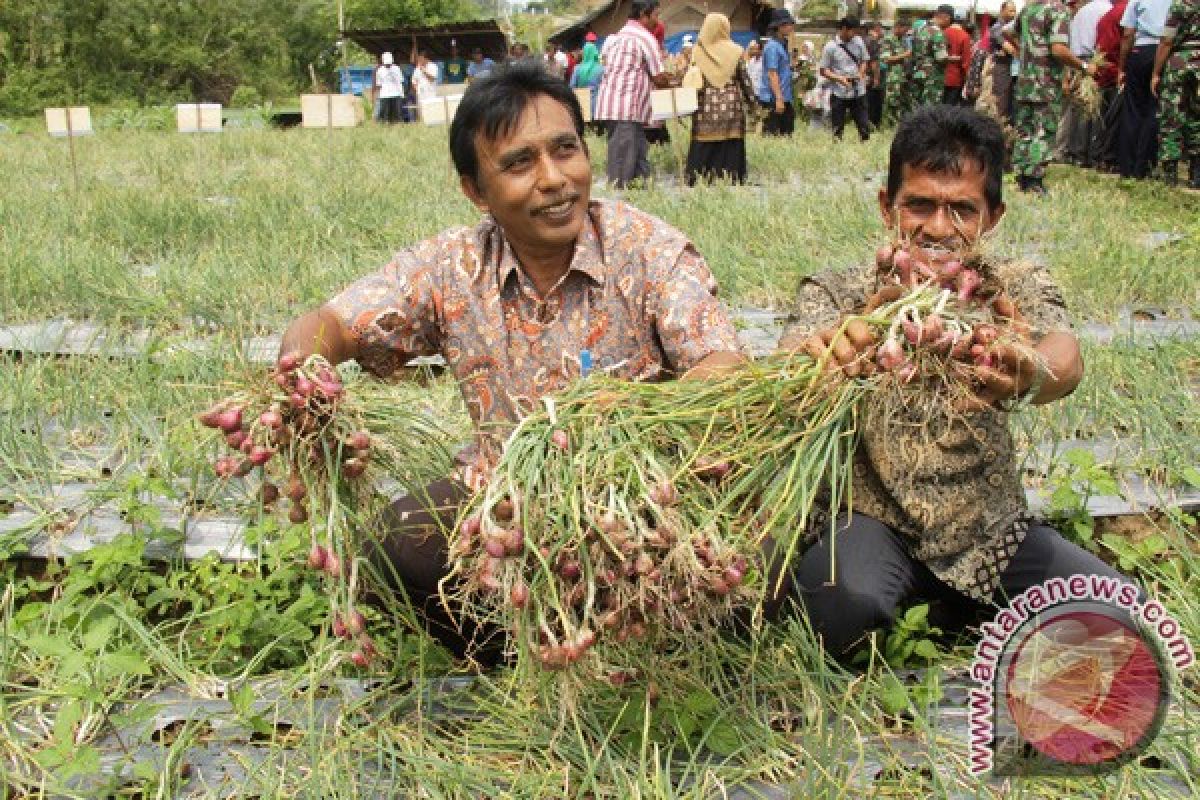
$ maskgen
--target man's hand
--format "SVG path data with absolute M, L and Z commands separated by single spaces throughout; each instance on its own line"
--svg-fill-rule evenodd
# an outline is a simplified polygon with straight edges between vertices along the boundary
M 1152 75 L 1150 89 L 1153 96 L 1158 97 L 1158 91 L 1161 80 L 1161 75 L 1157 73 Z
M 852 320 L 844 326 L 822 330 L 805 340 L 802 346 L 802 350 L 818 361 L 828 356 L 827 366 L 831 369 L 839 369 L 849 377 L 867 376 L 874 372 L 873 352 L 876 344 L 876 339 L 870 327 L 858 320 Z

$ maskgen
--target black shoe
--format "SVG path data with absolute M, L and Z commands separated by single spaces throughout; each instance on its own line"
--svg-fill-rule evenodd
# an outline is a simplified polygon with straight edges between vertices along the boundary
M 1169 187 L 1174 187 L 1178 186 L 1178 161 L 1164 161 L 1161 165 L 1163 182 Z
M 1029 176 L 1025 176 L 1019 179 L 1019 187 L 1022 192 L 1033 194 L 1039 197 L 1044 197 L 1048 195 L 1048 191 L 1044 185 L 1042 178 Z

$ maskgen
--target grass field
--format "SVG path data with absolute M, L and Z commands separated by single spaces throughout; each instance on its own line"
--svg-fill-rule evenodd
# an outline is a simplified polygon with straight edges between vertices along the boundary
M 195 750 L 224 739 L 204 720 L 183 723 L 155 740 L 165 757 L 150 762 L 112 736 L 153 722 L 155 703 L 138 699 L 169 685 L 230 704 L 229 715 L 270 758 L 244 765 L 235 784 L 211 790 L 258 797 L 358 797 L 396 784 L 421 797 L 711 797 L 752 779 L 788 786 L 791 796 L 1163 796 L 1165 784 L 1195 790 L 1200 767 L 1195 673 L 1176 686 L 1172 713 L 1147 758 L 1107 777 L 979 781 L 965 774 L 966 742 L 948 733 L 928 707 L 948 678 L 968 665 L 972 640 L 934 637 L 917 610 L 866 668 L 848 670 L 826 663 L 796 618 L 749 639 L 717 640 L 671 661 L 656 704 L 640 689 L 584 686 L 577 703 L 560 705 L 503 669 L 477 678 L 466 700 L 422 688 L 439 676 L 463 670 L 414 630 L 411 615 L 398 604 L 371 614 L 390 665 L 381 687 L 327 725 L 282 724 L 277 696 L 312 712 L 322 698 L 320 683 L 357 673 L 339 660 L 320 583 L 302 567 L 308 536 L 258 515 L 251 496 L 219 484 L 207 468 L 214 448 L 190 420 L 226 377 L 246 368 L 233 343 L 246 334 L 272 332 L 408 242 L 477 218 L 452 176 L 442 130 L 365 128 L 351 131 L 240 131 L 205 137 L 114 130 L 75 141 L 75 173 L 65 142 L 34 135 L 0 137 L 0 325 L 68 316 L 126 329 L 151 328 L 161 337 L 144 357 L 120 360 L 0 356 L 0 522 L 18 500 L 47 509 L 34 529 L 60 533 L 71 522 L 46 502 L 47 486 L 70 480 L 90 482 L 94 501 L 113 501 L 140 532 L 59 565 L 20 561 L 24 533 L 0 538 L 0 796 L 170 796 L 189 784 Z M 1090 520 L 1081 509 L 1087 495 L 1132 472 L 1170 484 L 1198 483 L 1200 339 L 1148 344 L 1122 338 L 1086 347 L 1088 377 L 1071 398 L 1014 420 L 1021 443 L 1059 449 L 1048 474 L 1029 478 L 1052 493 L 1072 534 L 1135 574 L 1200 644 L 1197 520 L 1178 511 L 1146 518 L 1130 533 Z M 825 136 L 805 131 L 792 142 L 749 141 L 752 186 L 679 190 L 677 151 L 663 147 L 652 156 L 661 180 L 623 196 L 686 231 L 711 263 L 730 305 L 787 309 L 798 278 L 816 269 L 861 262 L 882 239 L 875 197 L 886 163 L 886 140 L 833 147 Z M 1200 310 L 1200 197 L 1054 167 L 1049 202 L 1011 194 L 994 246 L 1001 253 L 1042 257 L 1062 284 L 1076 320 L 1112 321 L 1121 306 Z M 147 541 L 177 536 L 160 512 L 162 506 L 243 514 L 265 553 L 257 564 L 150 564 L 143 557 Z M 461 436 L 466 427 L 454 386 L 442 378 L 427 386 L 397 386 L 397 403 L 425 404 Z M 1061 456 L 1076 439 L 1113 439 L 1121 446 L 1098 464 Z M 229 349 L 193 355 L 165 345 L 196 334 L 216 335 Z M 905 684 L 892 671 L 929 666 L 924 682 Z M 602 175 L 603 142 L 592 140 L 593 161 Z M 1154 247 L 1145 238 L 1157 232 L 1178 236 Z M 267 693 L 258 681 L 269 678 L 283 689 Z

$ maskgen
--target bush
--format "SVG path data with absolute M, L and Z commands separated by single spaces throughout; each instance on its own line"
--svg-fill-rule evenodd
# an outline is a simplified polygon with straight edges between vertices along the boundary
M 258 106 L 262 104 L 262 96 L 258 89 L 252 86 L 239 85 L 232 94 L 230 101 L 230 106 L 234 108 L 250 108 Z

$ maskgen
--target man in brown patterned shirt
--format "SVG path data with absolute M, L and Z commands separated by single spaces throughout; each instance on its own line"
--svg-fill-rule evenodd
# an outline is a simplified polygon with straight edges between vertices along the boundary
M 462 654 L 473 632 L 460 636 L 437 602 L 438 582 L 447 574 L 446 543 L 437 523 L 452 524 L 470 483 L 494 462 L 501 442 L 514 423 L 543 396 L 580 377 L 584 365 L 637 381 L 679 376 L 699 378 L 742 360 L 735 330 L 706 263 L 682 233 L 655 218 L 617 202 L 591 201 L 592 171 L 583 137 L 584 121 L 573 91 L 527 60 L 500 68 L 468 87 L 450 128 L 450 148 L 463 191 L 485 216 L 476 227 L 452 229 L 399 252 L 383 269 L 352 284 L 328 303 L 294 321 L 284 336 L 281 352 L 304 356 L 317 351 L 335 363 L 353 358 L 375 374 L 386 375 L 413 357 L 441 353 L 458 382 L 477 431 L 475 443 L 460 459 L 460 474 L 427 487 L 428 499 L 404 498 L 393 505 L 376 563 L 391 570 L 410 598 L 425 610 L 433 632 L 454 650 Z
M 1049 578 L 1077 574 L 1118 575 L 1105 562 L 1062 538 L 1056 531 L 1029 518 L 1004 406 L 1018 397 L 1042 405 L 1073 392 L 1084 370 L 1078 344 L 1071 331 L 1060 291 L 1043 268 L 1008 263 L 997 268 L 996 277 L 1007 292 L 995 301 L 994 310 L 1024 322 L 1043 366 L 1003 347 L 996 369 L 983 371 L 983 385 L 965 414 L 931 416 L 929 407 L 885 412 L 869 402 L 861 421 L 862 437 L 855 463 L 852 515 L 839 522 L 836 538 L 836 574 L 831 586 L 829 536 L 818 542 L 803 556 L 794 576 L 795 591 L 830 653 L 843 655 L 873 629 L 889 627 L 900 604 L 919 596 L 961 609 L 1003 600 Z M 900 126 L 892 143 L 887 184 L 878 197 L 885 224 L 913 246 L 912 254 L 936 270 L 993 228 L 1002 216 L 1001 181 L 1005 152 L 1003 132 L 994 120 L 965 108 L 930 106 L 913 113 Z M 851 323 L 843 334 L 837 333 L 842 317 L 896 298 L 901 289 L 881 283 L 880 274 L 890 266 L 891 252 L 883 251 L 880 265 L 814 275 L 802 283 L 797 310 L 780 346 L 785 349 L 805 349 L 817 356 L 832 346 L 835 364 L 851 377 L 869 368 L 876 338 L 864 324 Z

